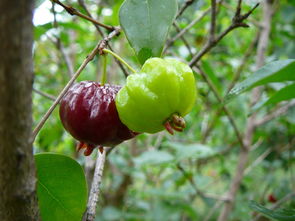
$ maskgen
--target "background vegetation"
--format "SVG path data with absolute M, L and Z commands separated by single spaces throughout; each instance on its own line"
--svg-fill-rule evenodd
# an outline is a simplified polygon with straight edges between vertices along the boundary
M 233 203 L 228 220 L 253 220 L 257 214 L 249 206 L 249 201 L 253 200 L 268 207 L 277 206 L 288 208 L 295 208 L 294 192 L 295 188 L 294 162 L 295 130 L 295 109 L 292 101 L 262 107 L 255 115 L 251 115 L 252 111 L 251 102 L 256 99 L 262 100 L 286 85 L 285 82 L 268 84 L 260 88 L 261 96 L 253 96 L 253 91 L 242 94 L 226 106 L 232 117 L 242 138 L 250 148 L 245 155 L 228 116 L 222 109 L 222 103 L 217 99 L 207 81 L 208 78 L 222 99 L 235 84 L 250 76 L 259 66 L 257 57 L 265 54 L 262 63 L 295 57 L 295 2 L 291 0 L 268 1 L 273 12 L 269 20 L 265 21 L 264 3 L 259 5 L 245 22 L 249 28 L 240 27 L 227 34 L 211 51 L 204 55 L 199 63 L 207 78 L 202 77 L 199 72 L 195 72 L 199 96 L 193 110 L 186 118 L 187 126 L 184 132 L 172 136 L 165 131 L 157 134 L 141 134 L 135 139 L 120 144 L 108 155 L 102 182 L 100 198 L 96 220 L 217 220 L 230 199 Z M 91 22 L 70 14 L 57 4 L 46 1 L 41 6 L 36 8 L 34 20 L 35 26 L 34 59 L 35 70 L 33 106 L 33 114 L 35 125 L 39 122 L 56 97 L 79 67 L 85 58 L 103 37 Z M 178 18 L 170 31 L 164 56 L 173 56 L 189 63 L 195 54 L 202 49 L 208 40 L 211 19 L 210 14 L 211 1 L 207 0 L 184 1 L 179 0 L 179 7 L 188 6 Z M 95 164 L 96 154 L 86 157 L 75 151 L 76 142 L 63 128 L 59 119 L 57 108 L 39 133 L 34 144 L 34 152 L 52 152 L 65 154 L 77 160 L 84 168 L 90 185 Z M 74 7 L 84 14 L 90 13 L 94 19 L 112 26 L 119 26 L 118 12 L 123 0 L 84 0 L 75 1 L 69 0 L 62 2 Z M 221 33 L 230 25 L 235 14 L 238 0 L 225 0 L 217 3 L 216 34 Z M 123 32 L 119 36 L 110 40 L 110 44 L 114 51 L 139 70 L 140 65 Z M 102 72 L 101 57 L 97 55 L 88 65 L 77 81 L 90 80 L 98 81 Z M 125 76 L 122 70 L 110 56 L 108 56 L 108 83 L 124 85 Z M 267 41 L 265 51 L 259 52 L 259 42 L 267 21 L 270 25 L 270 32 L 263 41 Z M 242 12 L 246 13 L 258 2 L 254 0 L 242 2 Z M 232 184 L 239 174 L 242 178 L 234 193 Z M 181 31 L 188 29 L 181 38 L 175 38 Z M 241 171 L 238 166 L 244 161 L 246 162 Z M 270 201 L 270 195 L 276 199 Z M 251 131 L 249 139 L 249 126 Z

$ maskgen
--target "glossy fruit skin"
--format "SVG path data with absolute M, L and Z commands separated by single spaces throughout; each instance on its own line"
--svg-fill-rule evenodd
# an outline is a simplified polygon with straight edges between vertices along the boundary
M 116 100 L 116 104 L 120 119 L 129 129 L 139 132 L 155 133 L 164 129 L 164 124 L 174 114 L 178 115 L 182 117 L 189 113 L 194 105 L 196 97 L 196 92 L 195 79 L 191 68 L 187 65 L 175 59 L 171 59 L 151 58 L 146 61 L 139 73 L 128 76 L 126 85 L 119 91 Z
M 83 81 L 75 84 L 71 87 L 62 100 L 60 104 L 60 118 L 64 127 L 73 137 L 81 142 L 80 148 L 85 148 L 89 145 L 92 149 L 96 146 L 113 146 L 133 137 L 137 134 L 128 129 L 119 119 L 114 99 L 121 87 L 119 86 L 106 84 L 102 87 L 99 83 L 88 81 Z

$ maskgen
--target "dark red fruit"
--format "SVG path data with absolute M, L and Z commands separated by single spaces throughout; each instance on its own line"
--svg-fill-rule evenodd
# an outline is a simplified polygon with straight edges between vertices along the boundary
M 90 155 L 96 146 L 114 146 L 137 135 L 138 134 L 128 129 L 119 119 L 114 99 L 121 87 L 116 85 L 110 85 L 106 84 L 102 86 L 98 83 L 89 81 L 83 81 L 71 87 L 62 100 L 60 107 L 60 118 L 64 127 L 75 139 L 79 140 L 78 149 L 86 148 L 84 155 Z
M 276 203 L 277 201 L 276 197 L 272 194 L 271 193 L 268 197 L 268 201 L 272 203 Z

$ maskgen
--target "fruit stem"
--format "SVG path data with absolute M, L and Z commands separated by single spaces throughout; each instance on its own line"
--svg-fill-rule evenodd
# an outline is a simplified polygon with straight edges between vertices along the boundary
M 107 56 L 105 55 L 103 55 L 103 69 L 101 79 L 101 83 L 102 87 L 106 82 L 107 76 L 106 70 L 107 72 Z
M 103 49 L 103 52 L 108 53 L 115 57 L 116 58 L 121 62 L 130 70 L 134 73 L 138 72 L 130 66 L 126 61 L 117 54 L 116 53 L 112 51 L 107 49 Z

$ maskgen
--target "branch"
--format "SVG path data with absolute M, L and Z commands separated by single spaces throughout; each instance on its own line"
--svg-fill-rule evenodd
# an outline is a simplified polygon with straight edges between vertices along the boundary
M 183 13 L 195 0 L 186 0 L 186 1 L 179 11 L 176 17 L 176 19 L 180 17 Z
M 73 65 L 71 60 L 66 52 L 64 47 L 60 38 L 60 36 L 56 36 L 55 39 L 51 37 L 47 34 L 46 35 L 50 41 L 51 40 L 56 47 L 58 51 L 59 50 L 65 61 L 65 63 L 67 67 L 68 72 L 70 79 L 74 74 L 74 65 Z M 55 29 L 58 29 L 58 24 L 56 14 L 55 5 L 57 5 L 53 2 L 52 1 L 52 6 L 51 11 L 53 14 L 53 25 Z
M 244 20 L 248 18 L 251 13 L 257 8 L 259 4 L 256 4 L 250 11 L 243 15 L 237 15 L 237 12 L 236 14 L 232 20 L 232 24 L 225 30 L 213 41 L 208 41 L 204 47 L 193 57 L 189 64 L 191 67 L 195 65 L 202 57 L 214 47 L 216 46 L 218 42 L 222 40 L 228 33 L 235 29 L 239 27 L 249 27 L 245 22 L 244 24 Z
M 222 201 L 217 201 L 219 202 L 216 202 L 212 208 L 208 213 L 208 214 L 203 221 L 209 221 L 212 216 L 218 208 L 222 205 Z
M 222 2 L 222 3 L 221 5 L 226 8 L 234 12 L 236 12 L 236 9 L 231 6 L 232 5 L 225 3 L 227 2 Z M 248 19 L 249 23 L 250 22 L 257 27 L 261 27 L 260 23 L 254 19 L 250 17 Z
M 285 114 L 289 109 L 290 108 L 294 106 L 295 106 L 295 100 L 290 102 L 284 106 L 281 107 L 277 109 L 271 113 L 265 116 L 261 119 L 260 120 L 256 120 L 255 125 L 255 127 L 258 127 L 272 120 L 273 120 L 273 119 Z
M 38 94 L 50 100 L 54 101 L 57 99 L 55 97 L 47 93 L 41 91 L 34 88 L 33 87 L 33 91 Z
M 257 158 L 256 159 L 250 166 L 246 168 L 244 174 L 246 175 L 255 167 L 260 163 L 273 151 L 272 148 L 269 148 L 265 151 Z
M 95 55 L 101 51 L 109 40 L 116 36 L 120 33 L 120 29 L 116 29 L 114 31 L 109 34 L 106 38 L 99 42 L 89 55 L 88 55 L 79 68 L 64 88 L 60 93 L 54 102 L 46 113 L 33 131 L 32 136 L 32 142 L 34 141 L 38 133 L 52 113 L 55 108 L 72 85 L 90 61 L 94 59 Z
M 247 123 L 244 138 L 244 143 L 246 148 L 241 150 L 238 160 L 238 164 L 236 170 L 235 175 L 232 180 L 228 194 L 228 195 L 232 200 L 225 203 L 224 207 L 219 216 L 217 221 L 226 221 L 231 213 L 233 209 L 235 201 L 236 196 L 242 181 L 249 156 L 249 152 L 251 148 L 253 136 L 255 128 L 256 114 L 253 114 L 247 121 Z M 265 51 L 268 43 L 270 32 L 271 23 L 272 15 L 272 9 L 271 11 L 272 6 L 271 2 L 265 0 L 264 8 L 264 12 L 262 20 L 264 23 L 264 28 L 261 32 L 259 39 L 257 51 L 256 64 L 257 69 L 263 65 L 264 61 Z M 251 101 L 251 105 L 257 102 L 260 96 L 260 89 L 259 87 L 252 90 Z M 249 16 L 249 12 L 244 15 L 238 17 L 245 17 Z M 254 10 L 252 9 L 250 12 Z
M 235 16 L 239 16 L 241 13 L 242 0 L 239 0 L 237 6 Z
M 73 66 L 72 62 L 70 58 L 66 52 L 64 47 L 59 37 L 55 37 L 55 39 L 47 34 L 46 33 L 47 38 L 54 44 L 56 48 L 61 54 L 64 59 L 65 63 L 67 67 L 69 77 L 72 77 L 74 74 Z
M 82 8 L 86 11 L 87 15 L 91 18 L 93 18 L 85 4 L 84 0 L 78 0 L 79 3 Z M 128 73 L 122 64 L 119 60 L 115 59 L 115 61 L 118 65 L 124 74 L 126 78 L 128 75 Z M 100 28 L 96 23 L 92 22 L 96 29 L 99 34 L 104 38 L 104 35 Z M 110 50 L 113 51 L 114 51 L 110 44 L 107 44 Z
M 198 17 L 192 21 L 192 22 L 179 32 L 176 36 L 169 40 L 168 40 L 164 50 L 163 51 L 164 54 L 170 46 L 178 39 L 182 37 L 185 33 L 197 23 L 203 19 L 211 10 L 211 8 L 208 8 L 208 9 L 204 11 L 200 17 Z
M 177 165 L 177 169 L 178 167 L 179 171 L 181 171 L 184 176 L 189 182 L 195 191 L 195 193 L 201 196 L 201 197 L 213 199 L 221 201 L 225 201 L 230 200 L 226 197 L 221 196 L 221 197 L 214 194 L 206 193 L 204 193 L 200 190 L 199 189 L 196 184 L 192 177 L 192 176 L 189 175 L 179 163 Z
M 188 42 L 184 36 L 180 36 L 181 39 L 188 50 L 191 56 L 193 56 L 193 55 L 192 51 Z M 173 25 L 177 31 L 178 33 L 182 31 L 181 30 L 176 22 L 174 22 Z
M 71 6 L 68 6 L 64 4 L 58 0 L 50 0 L 55 3 L 56 3 L 64 8 L 69 14 L 73 16 L 74 15 L 75 15 L 82 18 L 92 22 L 110 31 L 114 31 L 115 29 L 115 27 L 107 25 L 104 24 L 97 21 L 92 18 L 81 13 L 76 9 Z
M 86 6 L 84 0 L 78 0 L 80 6 L 84 9 L 86 13 L 90 18 L 94 20 L 93 17 Z M 104 39 L 104 34 L 101 30 L 99 25 L 92 21 L 92 22 L 99 33 Z
M 215 34 L 216 22 L 216 0 L 211 0 L 211 18 L 210 29 L 209 42 L 214 42 L 215 38 Z
M 252 41 L 250 45 L 245 52 L 240 64 L 235 73 L 234 76 L 233 80 L 230 83 L 226 91 L 226 94 L 233 88 L 236 83 L 240 78 L 242 72 L 245 67 L 248 60 L 251 56 L 251 54 L 252 54 L 258 39 L 258 35 L 259 36 L 258 34 L 255 39 Z M 211 122 L 203 134 L 202 143 L 206 143 L 205 142 L 209 136 L 220 114 L 222 113 L 223 109 L 221 108 L 219 108 L 216 112 L 211 121 Z
M 238 128 L 234 120 L 234 119 L 228 109 L 227 109 L 225 105 L 222 105 L 222 110 L 224 111 L 228 118 L 230 122 L 233 127 L 235 133 L 242 148 L 246 148 L 245 147 L 241 133 L 240 133 Z M 223 103 L 223 101 L 222 97 L 218 94 L 217 90 L 213 84 L 201 68 L 199 66 L 195 68 L 192 68 L 197 72 L 201 74 L 201 75 L 207 83 L 217 99 L 220 103 Z
M 87 209 L 85 212 L 83 219 L 83 221 L 93 221 L 95 220 L 96 210 L 98 199 L 100 191 L 100 186 L 102 179 L 103 172 L 106 156 L 106 150 L 104 149 L 103 148 L 102 153 L 99 151 L 97 151 L 98 157 L 97 157 L 95 169 L 92 184 L 90 194 L 88 200 Z

